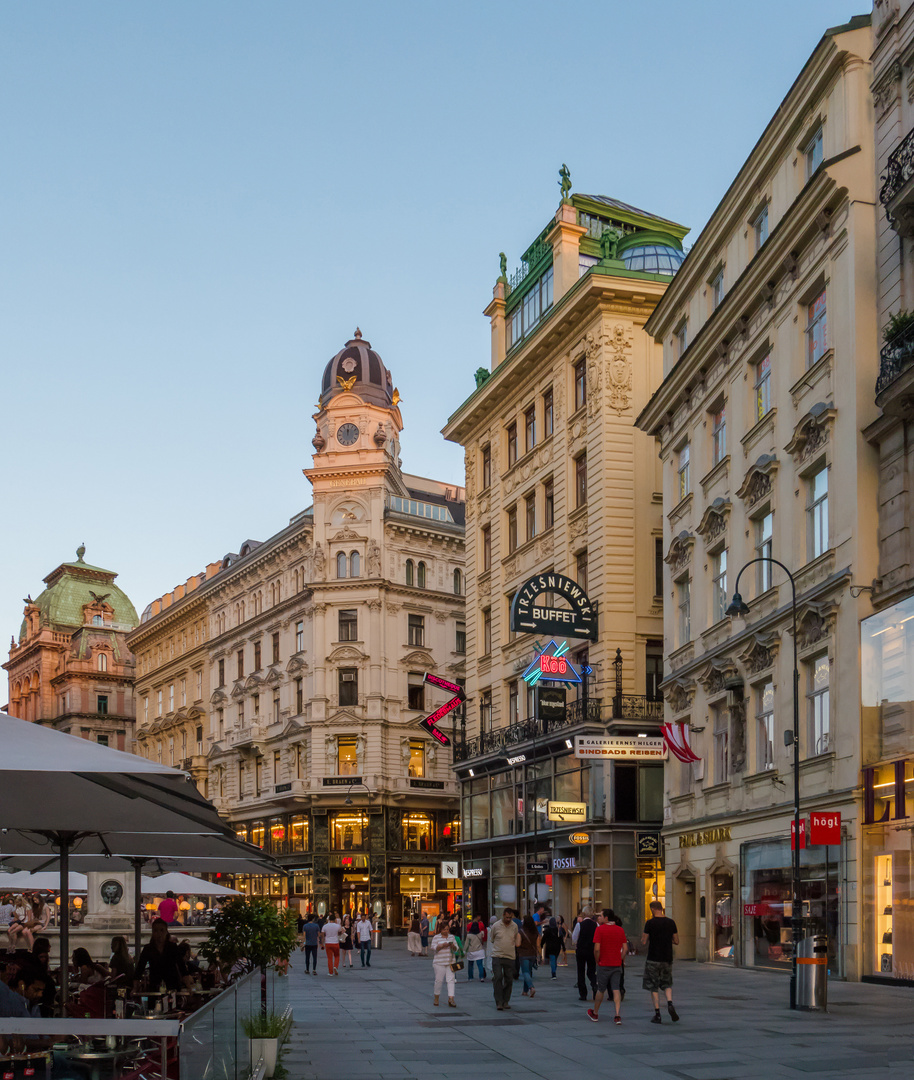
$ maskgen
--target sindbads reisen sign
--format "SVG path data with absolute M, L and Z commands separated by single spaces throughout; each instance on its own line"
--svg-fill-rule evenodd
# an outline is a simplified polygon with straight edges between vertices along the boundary
M 552 821 L 567 822 L 581 822 L 586 821 L 587 813 L 587 803 L 549 801 L 547 808 L 547 819 Z
M 564 575 L 546 572 L 529 579 L 519 588 L 512 601 L 510 612 L 510 629 L 519 633 L 530 633 L 597 640 L 597 624 L 595 608 L 580 585 Z M 561 598 L 569 607 L 548 607 L 536 603 L 545 593 Z
M 575 737 L 574 757 L 585 759 L 594 759 L 598 758 L 620 760 L 643 761 L 655 760 L 662 761 L 667 757 L 667 748 L 664 738 L 646 738 L 579 735 Z

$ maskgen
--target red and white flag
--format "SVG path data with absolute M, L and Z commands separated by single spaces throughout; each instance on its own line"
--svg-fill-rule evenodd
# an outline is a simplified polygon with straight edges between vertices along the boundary
M 663 736 L 671 753 L 681 761 L 685 763 L 695 762 L 700 760 L 699 756 L 694 753 L 689 743 L 688 725 L 683 722 L 664 723 L 661 728 Z

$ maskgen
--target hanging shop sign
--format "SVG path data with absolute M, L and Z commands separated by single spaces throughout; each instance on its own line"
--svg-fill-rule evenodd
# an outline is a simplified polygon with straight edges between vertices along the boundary
M 545 861 L 538 861 L 534 862 L 529 862 L 525 865 L 528 872 L 542 872 L 550 869 L 549 863 Z
M 538 719 L 550 723 L 563 723 L 566 718 L 566 689 L 562 686 L 547 686 L 537 685 L 535 692 L 535 714 Z
M 585 832 L 577 832 L 569 835 L 569 842 L 579 845 L 584 845 L 590 843 L 590 835 Z
M 809 842 L 810 846 L 840 844 L 841 840 L 841 814 L 837 812 L 811 812 L 810 821 Z
M 450 746 L 450 738 L 436 726 L 437 722 L 461 705 L 466 699 L 465 691 L 459 686 L 431 673 L 427 672 L 424 675 L 424 681 L 441 689 L 452 695 L 451 699 L 417 723 L 423 727 L 443 746 Z
M 575 747 L 574 754 L 575 758 L 590 759 L 599 758 L 635 761 L 664 760 L 668 754 L 665 740 L 661 738 L 647 738 L 579 735 L 575 737 Z
M 538 654 L 525 671 L 522 677 L 531 686 L 535 685 L 542 679 L 552 682 L 581 683 L 581 675 L 567 657 L 569 646 L 568 641 L 562 641 L 559 645 L 555 640 L 551 640 Z
M 547 819 L 551 821 L 568 822 L 581 822 L 586 821 L 587 813 L 587 803 L 569 802 L 549 801 L 547 808 Z
M 441 863 L 441 876 L 444 878 L 454 879 L 459 877 L 458 866 L 458 861 L 446 861 Z
M 548 573 L 529 578 L 519 589 L 512 600 L 510 615 L 510 629 L 518 633 L 553 634 L 597 641 L 597 628 L 596 609 L 581 586 L 571 579 L 560 574 Z M 534 603 L 546 593 L 560 598 L 571 607 L 544 607 Z
M 645 832 L 636 834 L 637 858 L 654 858 L 660 855 L 662 846 L 659 832 Z

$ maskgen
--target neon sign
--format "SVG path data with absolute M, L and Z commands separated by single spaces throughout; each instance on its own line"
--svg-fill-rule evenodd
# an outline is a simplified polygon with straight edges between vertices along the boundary
M 454 695 L 451 699 L 423 719 L 419 721 L 419 725 L 423 727 L 443 746 L 450 746 L 450 738 L 436 727 L 436 723 L 449 713 L 460 706 L 466 699 L 465 691 L 458 685 L 450 682 L 430 673 L 426 672 L 423 680 Z
M 565 654 L 569 651 L 569 645 L 566 641 L 559 645 L 552 639 L 540 652 L 524 672 L 523 678 L 530 686 L 534 686 L 542 679 L 555 682 L 581 683 L 582 679 L 580 674 Z

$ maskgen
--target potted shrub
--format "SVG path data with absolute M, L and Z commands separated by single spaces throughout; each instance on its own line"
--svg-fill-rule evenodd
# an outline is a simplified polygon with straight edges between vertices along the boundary
M 264 1060 L 266 1077 L 273 1077 L 277 1062 L 279 1041 L 283 1034 L 284 1026 L 282 1017 L 275 1013 L 260 1014 L 242 1018 L 242 1024 L 245 1034 L 251 1039 L 251 1063 L 253 1068 L 262 1056 Z
M 277 967 L 277 961 L 287 962 L 297 943 L 297 920 L 295 914 L 287 908 L 279 908 L 267 897 L 246 898 L 242 897 L 230 900 L 215 917 L 208 938 L 199 951 L 208 961 L 217 963 L 224 972 L 232 971 L 247 973 L 259 968 L 262 974 L 261 989 L 261 1013 L 265 1017 L 267 1012 L 265 972 L 268 967 Z
M 903 332 L 909 329 L 914 323 L 914 312 L 911 312 L 902 310 L 892 315 L 889 321 L 883 329 L 883 339 L 887 344 Z

